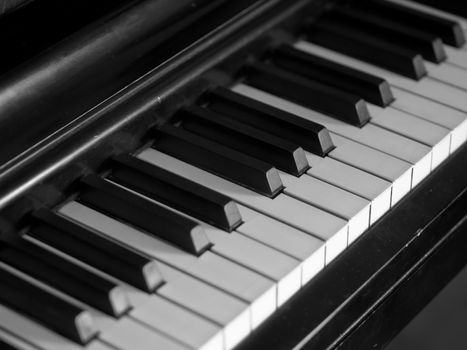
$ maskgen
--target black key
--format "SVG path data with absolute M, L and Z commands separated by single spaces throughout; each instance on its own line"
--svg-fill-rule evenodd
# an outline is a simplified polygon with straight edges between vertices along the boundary
M 254 64 L 248 67 L 246 80 L 250 85 L 305 106 L 332 116 L 351 124 L 360 127 L 366 124 L 370 118 L 365 101 L 359 97 L 342 91 L 324 84 L 307 79 L 299 75 L 291 73 L 268 64 Z
M 152 292 L 162 283 L 162 277 L 157 267 L 156 262 L 105 237 L 89 228 L 82 226 L 46 209 L 41 209 L 33 214 L 34 224 L 30 227 L 28 235 L 56 249 L 114 277 L 145 291 Z
M 264 162 L 228 148 L 199 136 L 178 128 L 168 125 L 166 125 L 159 130 L 157 137 L 153 145 L 154 148 L 195 166 L 197 166 L 269 197 L 273 197 L 281 191 L 283 187 L 281 180 L 277 171 L 274 167 Z
M 382 41 L 365 32 L 345 27 L 335 23 L 321 20 L 313 24 L 307 32 L 307 40 L 322 46 L 382 67 L 394 72 L 419 81 L 427 72 L 422 56 L 413 50 L 406 49 L 388 42 Z
M 388 20 L 382 16 L 377 18 L 371 14 L 368 14 L 347 8 L 341 8 L 328 13 L 325 18 L 344 27 L 352 28 L 367 33 L 377 39 L 388 42 L 407 49 L 411 49 L 417 51 L 426 59 L 436 63 L 440 63 L 446 59 L 446 54 L 444 50 L 443 44 L 440 38 L 419 30 L 413 29 L 408 26 Z
M 146 232 L 163 239 L 193 254 L 199 255 L 208 249 L 211 245 L 202 227 L 196 222 L 192 220 L 117 185 L 96 176 L 91 175 L 84 177 L 81 181 L 82 187 L 82 191 L 78 196 L 77 201 L 82 203 L 119 220 L 125 221 L 134 226 L 141 228 Z
M 453 21 L 407 7 L 403 5 L 394 3 L 388 1 L 370 0 L 359 0 L 352 3 L 352 7 L 356 8 L 360 11 L 364 11 L 378 19 L 382 17 L 403 25 L 440 37 L 446 44 L 457 47 L 462 47 L 465 43 L 465 36 L 460 23 Z
M 233 200 L 226 196 L 175 174 L 131 156 L 125 155 L 115 158 L 112 173 L 108 176 L 111 180 L 151 198 L 199 219 L 230 232 L 240 225 L 242 221 L 239 211 L 236 204 Z
M 242 123 L 246 124 L 297 144 L 307 151 L 322 156 L 326 155 L 335 148 L 333 144 L 328 130 L 323 126 L 295 115 L 268 105 L 224 88 L 217 88 L 209 93 L 208 99 L 209 103 L 207 107 L 222 114 Z
M 184 110 L 179 115 L 183 118 L 181 124 L 182 128 L 233 149 L 243 153 L 265 161 L 286 172 L 299 176 L 305 172 L 309 167 L 305 153 L 301 147 L 293 143 L 236 121 L 232 118 L 226 117 L 221 114 L 196 106 Z
M 280 67 L 296 74 L 300 74 L 312 79 L 348 92 L 353 93 L 365 99 L 370 102 L 383 107 L 389 105 L 394 99 L 389 83 L 383 79 L 369 74 L 325 59 L 293 48 L 285 45 L 279 48 L 271 55 L 271 59 L 274 64 Z
M 39 246 L 24 240 L 12 244 L 0 243 L 0 261 L 17 269 L 34 278 L 63 292 L 112 316 L 119 316 L 129 309 L 129 305 L 125 293 L 121 287 L 75 264 L 70 261 L 51 252 Z
M 5 269 L 0 266 L 0 279 L 1 283 L 0 294 L 0 303 L 21 313 L 28 315 L 36 321 L 72 340 L 83 345 L 92 339 L 96 334 L 96 330 L 91 315 L 85 310 L 49 292 Z

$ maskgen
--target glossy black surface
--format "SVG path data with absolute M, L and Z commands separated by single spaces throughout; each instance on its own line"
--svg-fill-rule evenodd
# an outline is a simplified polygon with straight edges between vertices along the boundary
M 365 101 L 358 96 L 335 88 L 319 82 L 304 78 L 304 77 L 270 65 L 264 64 L 253 64 L 248 67 L 246 79 L 247 83 L 264 91 L 274 94 L 310 108 L 319 111 L 337 118 L 353 125 L 362 126 L 368 122 L 370 118 Z
M 307 40 L 317 44 L 353 57 L 369 62 L 413 79 L 418 80 L 425 76 L 427 72 L 421 55 L 412 49 L 405 49 L 393 43 L 382 41 L 376 38 L 369 33 L 340 25 L 332 21 L 320 20 L 311 25 L 307 32 Z
M 196 222 L 117 185 L 96 176 L 90 175 L 81 180 L 82 188 L 77 201 L 93 208 L 119 220 L 125 222 L 142 229 L 146 232 L 169 242 L 188 252 L 196 255 L 200 254 L 210 247 L 210 243 L 201 226 Z
M 275 196 L 282 188 L 282 184 L 276 170 L 272 165 L 239 152 L 223 146 L 222 145 L 176 127 L 168 125 L 163 127 L 157 132 L 156 139 L 152 147 L 186 162 L 216 174 L 265 195 L 271 197 Z
M 294 143 L 280 138 L 236 121 L 217 113 L 198 107 L 190 107 L 182 111 L 179 115 L 181 119 L 181 127 L 186 130 L 221 144 L 227 147 L 241 152 L 245 154 L 267 162 L 279 169 L 297 176 L 301 175 L 309 168 L 305 153 L 301 147 Z
M 112 316 L 120 316 L 125 310 L 117 310 L 113 301 L 112 292 L 118 285 L 89 271 L 39 246 L 35 245 L 23 240 L 14 244 L 0 244 L 0 261 L 21 271 L 28 275 L 65 293 Z
M 178 210 L 225 230 L 229 232 L 236 228 L 241 222 L 241 216 L 235 203 L 231 198 L 177 175 L 128 155 L 124 155 L 115 158 L 113 164 L 111 173 L 108 177 L 113 181 Z
M 418 11 L 405 6 L 387 1 L 375 0 L 360 0 L 352 2 L 352 7 L 371 15 L 378 20 L 382 19 L 407 26 L 439 37 L 447 44 L 456 47 L 461 47 L 465 42 L 465 36 L 459 23 L 424 12 Z
M 362 71 L 356 70 L 348 67 L 294 48 L 291 46 L 281 46 L 270 56 L 270 60 L 276 65 L 292 72 L 326 84 L 359 96 L 372 103 L 384 107 L 390 104 L 394 99 L 389 83 L 385 80 Z
M 5 305 L 30 316 L 35 320 L 47 326 L 66 337 L 80 344 L 84 344 L 91 339 L 87 336 L 83 337 L 83 333 L 78 326 L 76 320 L 84 310 L 48 292 L 8 271 L 0 267 L 0 279 L 2 282 L 2 288 L 0 288 L 0 303 Z
M 276 136 L 298 144 L 305 150 L 323 157 L 334 148 L 329 132 L 325 127 L 321 125 L 276 108 L 239 94 L 224 88 L 219 87 L 210 92 L 207 98 L 208 102 L 207 107 L 222 114 L 245 124 L 267 132 Z
M 111 240 L 104 237 L 91 229 L 73 222 L 51 211 L 44 209 L 40 209 L 34 213 L 31 219 L 32 225 L 28 230 L 27 234 L 32 237 L 106 273 L 129 284 L 146 291 L 152 291 L 161 283 L 162 279 L 161 275 L 155 268 L 151 268 L 152 263 L 150 259 Z
M 254 332 L 236 350 L 271 348 L 276 349 L 307 349 L 338 348 L 341 343 L 343 349 L 359 349 L 371 344 L 378 348 L 403 328 L 416 311 L 423 307 L 433 294 L 447 283 L 446 279 L 458 270 L 459 265 L 465 264 L 465 239 L 467 231 L 463 223 L 460 235 L 461 239 L 458 249 L 444 251 L 441 260 L 445 258 L 445 263 L 439 265 L 440 273 L 446 276 L 438 279 L 438 272 L 433 273 L 431 266 L 422 264 L 457 226 L 467 215 L 465 204 L 467 199 L 467 145 L 465 145 L 426 179 L 420 185 L 357 240 L 340 256 L 311 281 L 287 303 L 278 310 L 276 314 Z M 418 278 L 415 289 L 411 279 L 412 273 Z M 382 305 L 382 313 L 378 313 L 378 305 Z M 400 311 L 396 306 L 402 302 Z M 398 289 L 397 293 L 392 294 L 393 289 Z M 419 297 L 418 291 L 423 291 Z

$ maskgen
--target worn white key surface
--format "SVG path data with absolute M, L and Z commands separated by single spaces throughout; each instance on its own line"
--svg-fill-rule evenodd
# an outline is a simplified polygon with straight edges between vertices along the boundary
M 271 280 L 208 251 L 199 257 L 194 256 L 155 237 L 151 236 L 76 202 L 69 202 L 60 209 L 61 213 L 110 237 L 150 256 L 155 259 L 162 261 L 238 297 L 251 304 L 252 322 L 254 328 L 258 325 L 276 309 L 276 284 Z
M 364 232 L 369 227 L 370 219 L 370 201 L 342 189 L 326 182 L 310 176 L 304 175 L 299 178 L 280 171 L 281 180 L 286 187 L 283 191 L 291 196 L 304 201 L 336 215 L 348 221 L 349 230 L 348 235 L 354 239 Z
M 307 282 L 320 271 L 325 265 L 325 242 L 317 238 L 267 216 L 261 214 L 239 204 L 240 212 L 245 221 L 237 230 L 243 234 L 259 241 L 287 254 L 302 262 L 302 285 Z
M 436 167 L 450 155 L 450 135 L 449 130 L 440 126 L 407 113 L 390 107 L 384 108 L 368 103 L 367 106 L 372 116 L 371 123 L 387 129 L 429 146 L 432 148 L 432 170 Z
M 430 173 L 432 156 L 431 149 L 427 146 L 382 128 L 370 123 L 361 128 L 356 127 L 344 122 L 275 96 L 246 85 L 240 84 L 233 88 L 234 91 L 256 99 L 262 102 L 287 111 L 309 120 L 319 123 L 327 127 L 330 131 L 365 145 L 376 149 L 406 161 L 414 165 L 412 185 L 414 186 Z
M 400 89 L 396 87 L 392 87 L 392 89 L 395 99 L 391 106 L 406 112 L 411 113 L 419 117 L 444 127 L 451 131 L 451 142 L 450 151 L 452 152 L 457 149 L 460 145 L 466 141 L 467 137 L 467 113 L 461 111 L 404 90 Z
M 390 84 L 419 95 L 429 98 L 433 100 L 461 110 L 467 113 L 467 91 L 431 78 L 425 77 L 419 81 L 413 80 L 403 76 L 373 65 L 314 44 L 309 42 L 299 41 L 293 45 L 297 49 L 317 55 L 330 60 L 377 76 L 386 79 Z
M 225 349 L 231 349 L 250 333 L 252 326 L 250 309 L 247 303 L 240 300 L 215 288 L 163 263 L 159 263 L 159 268 L 166 283 L 157 290 L 158 294 L 201 315 L 222 327 L 224 335 Z
M 413 166 L 409 163 L 359 143 L 332 133 L 331 136 L 336 148 L 328 154 L 328 156 L 342 162 L 377 176 L 392 183 L 391 205 L 393 205 L 409 192 L 412 186 L 412 172 Z
M 325 240 L 328 248 L 335 252 L 345 250 L 347 239 L 347 222 L 344 220 L 333 215 L 283 194 L 280 194 L 273 199 L 258 194 L 252 191 L 223 179 L 217 176 L 183 162 L 158 151 L 153 149 L 146 149 L 138 155 L 139 158 L 153 164 L 157 164 L 158 166 L 203 185 L 207 186 L 232 198 L 240 203 L 299 229 L 314 235 Z M 336 256 L 334 254 L 327 255 L 327 259 Z
M 366 199 L 371 201 L 370 225 L 375 222 L 391 207 L 391 183 L 375 176 L 328 157 L 323 158 L 307 152 L 306 155 L 311 167 L 306 173 L 321 180 L 332 184 Z
M 221 328 L 193 313 L 157 295 L 151 295 L 145 304 L 130 311 L 130 315 L 141 322 L 163 334 L 180 342 L 191 348 L 203 350 L 223 350 L 223 342 Z
M 27 317 L 1 304 L 0 305 L 0 312 L 1 328 L 14 335 L 28 342 L 41 349 L 54 350 L 112 350 L 111 348 L 102 343 L 98 340 L 91 341 L 87 346 L 83 347 L 46 328 Z

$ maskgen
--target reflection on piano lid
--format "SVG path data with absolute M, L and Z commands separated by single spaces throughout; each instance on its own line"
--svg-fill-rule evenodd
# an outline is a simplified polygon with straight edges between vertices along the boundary
M 191 349 L 220 350 L 382 347 L 465 265 L 467 180 L 467 54 L 464 35 L 467 20 L 455 14 L 402 0 L 327 1 L 295 0 L 187 1 L 147 1 L 103 3 L 84 17 L 76 16 L 83 5 L 71 0 L 68 8 L 52 1 L 53 15 L 37 0 L 0 17 L 0 44 L 12 53 L 0 77 L 0 134 L 4 143 L 0 151 L 0 347 L 8 349 L 76 350 Z M 11 31 L 32 18 L 36 8 L 52 21 L 36 32 L 26 25 L 16 41 Z M 59 20 L 64 30 L 51 33 L 47 29 Z

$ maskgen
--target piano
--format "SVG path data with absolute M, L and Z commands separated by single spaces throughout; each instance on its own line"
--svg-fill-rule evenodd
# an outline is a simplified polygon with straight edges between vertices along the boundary
M 0 348 L 28 350 L 163 350 L 338 349 L 382 349 L 467 264 L 467 58 L 465 5 L 453 2 L 442 4 L 397 0 L 135 0 L 1 1 L 0 32 L 0 252 Z

